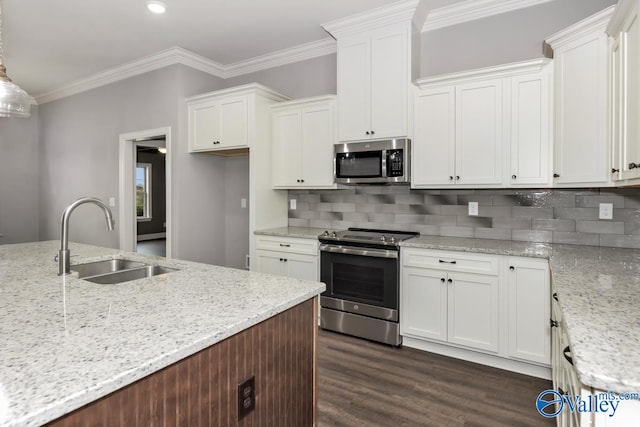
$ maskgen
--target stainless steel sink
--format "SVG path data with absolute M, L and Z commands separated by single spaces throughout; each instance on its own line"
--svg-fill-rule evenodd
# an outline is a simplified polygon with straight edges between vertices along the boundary
M 147 264 L 142 262 L 125 259 L 108 259 L 105 260 L 82 264 L 79 264 L 71 266 L 71 270 L 78 272 L 78 277 L 83 278 L 105 274 L 129 269 L 143 267 Z
M 159 275 L 177 271 L 176 269 L 155 265 L 149 265 L 142 262 L 124 259 L 109 259 L 90 263 L 73 265 L 71 269 L 78 272 L 78 277 L 91 282 L 101 284 L 115 284 Z

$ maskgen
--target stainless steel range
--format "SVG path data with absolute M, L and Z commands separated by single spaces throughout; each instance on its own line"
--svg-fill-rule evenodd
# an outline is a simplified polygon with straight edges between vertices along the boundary
M 318 237 L 320 241 L 321 259 L 320 265 L 321 281 L 327 285 L 327 289 L 321 296 L 321 328 L 335 331 L 397 346 L 401 344 L 399 329 L 399 243 L 420 233 L 411 232 L 349 228 L 348 230 L 333 232 L 326 231 Z

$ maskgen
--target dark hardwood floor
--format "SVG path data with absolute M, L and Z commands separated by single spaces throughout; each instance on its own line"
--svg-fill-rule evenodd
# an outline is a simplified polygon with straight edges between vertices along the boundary
M 318 340 L 318 426 L 555 426 L 555 419 L 547 419 L 539 415 L 535 407 L 535 400 L 540 392 L 551 387 L 551 382 L 494 368 L 407 348 L 396 348 L 326 331 L 320 330 Z

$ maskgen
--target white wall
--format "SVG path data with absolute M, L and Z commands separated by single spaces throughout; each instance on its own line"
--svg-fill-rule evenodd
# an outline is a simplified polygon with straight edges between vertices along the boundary
M 226 184 L 224 221 L 225 237 L 224 241 L 225 259 L 225 266 L 237 268 L 245 268 L 245 256 L 249 254 L 249 230 L 250 226 L 249 221 L 249 156 L 243 156 L 241 157 L 230 157 L 226 159 L 224 172 Z M 247 204 L 246 208 L 241 208 L 241 198 L 247 199 Z
M 29 119 L 9 118 L 0 118 L 0 236 L 0 244 L 17 243 L 37 241 L 39 236 L 38 167 L 38 108 L 33 106 L 32 115 Z
M 543 57 L 543 42 L 545 38 L 615 3 L 617 0 L 556 0 L 543 4 L 427 32 L 422 34 L 421 77 L 430 76 Z

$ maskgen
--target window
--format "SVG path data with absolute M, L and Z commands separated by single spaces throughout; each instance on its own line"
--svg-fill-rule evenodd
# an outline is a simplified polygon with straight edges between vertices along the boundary
M 136 191 L 136 215 L 138 220 L 151 220 L 151 164 L 145 163 L 137 163 L 136 168 L 136 177 L 135 181 Z

